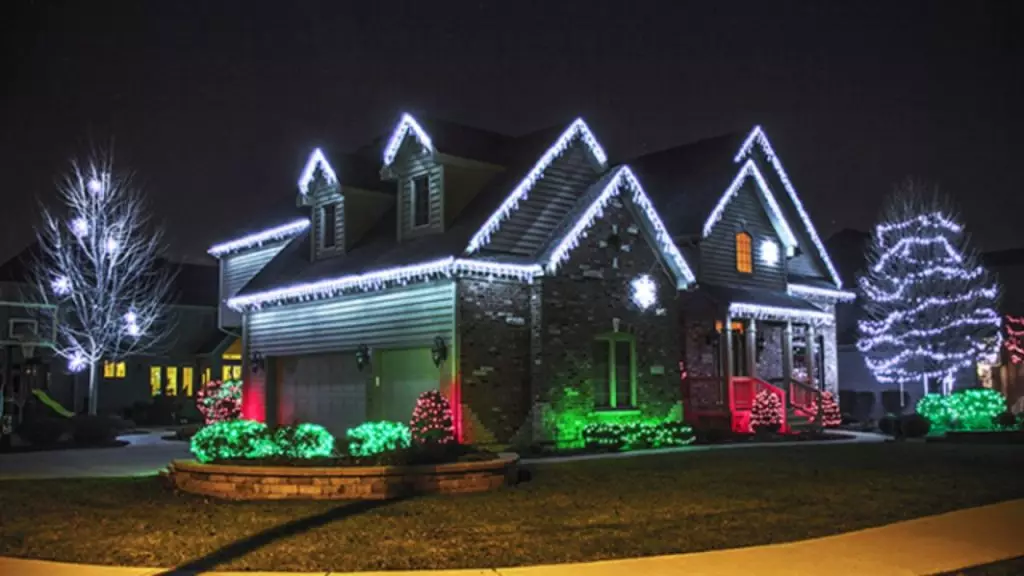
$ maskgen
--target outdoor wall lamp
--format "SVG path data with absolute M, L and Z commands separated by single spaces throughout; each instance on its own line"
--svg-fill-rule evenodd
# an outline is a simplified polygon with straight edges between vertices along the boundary
M 440 336 L 435 337 L 433 346 L 431 352 L 433 361 L 436 367 L 439 367 L 447 359 L 448 351 L 444 339 Z
M 370 364 L 371 358 L 368 346 L 364 344 L 359 344 L 356 350 L 355 355 L 358 370 L 362 371 L 364 367 Z
M 250 364 L 252 373 L 256 374 L 264 369 L 264 359 L 261 353 L 254 351 L 250 357 Z

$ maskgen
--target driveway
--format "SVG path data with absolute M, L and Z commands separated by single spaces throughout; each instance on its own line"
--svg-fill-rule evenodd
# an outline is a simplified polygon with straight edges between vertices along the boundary
M 130 442 L 127 446 L 115 448 L 73 449 L 0 454 L 0 480 L 11 479 L 77 478 L 94 477 L 138 476 L 154 475 L 166 467 L 172 459 L 191 458 L 187 442 L 171 442 L 162 440 L 161 436 L 170 433 L 164 430 L 154 430 L 147 434 L 122 436 L 118 438 Z

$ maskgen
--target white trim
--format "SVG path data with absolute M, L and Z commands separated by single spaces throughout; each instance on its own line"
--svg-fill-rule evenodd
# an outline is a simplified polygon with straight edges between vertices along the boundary
M 310 155 L 298 181 L 298 188 L 300 193 L 304 195 L 308 194 L 308 187 L 313 178 L 318 165 L 321 167 L 329 184 L 335 184 L 338 180 L 335 172 L 326 159 L 321 149 L 317 148 Z
M 834 315 L 828 312 L 762 305 L 738 302 L 730 304 L 728 313 L 730 317 L 745 317 L 764 320 L 812 321 L 830 323 L 834 322 Z
M 786 291 L 791 295 L 797 297 L 802 297 L 821 298 L 843 302 L 850 302 L 856 299 L 856 294 L 850 291 L 825 288 L 800 284 L 789 284 Z
M 753 160 L 747 160 L 721 197 L 718 203 L 706 220 L 703 229 L 703 237 L 707 238 L 711 233 L 714 227 L 721 219 L 728 204 L 737 194 L 746 179 L 752 177 L 774 216 L 773 223 L 783 243 L 786 247 L 788 255 L 792 255 L 797 247 L 797 241 L 765 179 Z
M 384 150 L 383 157 L 383 163 L 385 167 L 391 165 L 394 161 L 397 154 L 406 135 L 411 131 L 415 134 L 421 145 L 432 153 L 434 152 L 433 144 L 431 138 L 411 115 L 405 113 L 392 133 Z
M 831 277 L 837 288 L 842 288 L 842 282 L 809 216 L 803 206 L 787 174 L 761 126 L 755 126 L 733 159 L 735 163 L 741 162 L 751 151 L 754 143 L 759 143 L 779 177 L 797 210 L 812 240 L 828 270 Z
M 470 254 L 477 251 L 489 242 L 491 236 L 499 227 L 502 221 L 509 216 L 512 211 L 517 208 L 520 201 L 524 200 L 537 181 L 543 177 L 543 173 L 551 163 L 562 154 L 577 137 L 581 138 L 590 150 L 594 157 L 603 168 L 607 162 L 607 155 L 585 122 L 580 117 L 570 125 L 536 163 L 526 176 L 512 191 L 501 205 L 480 228 L 471 239 L 465 251 Z
M 236 251 L 259 246 L 265 243 L 290 238 L 307 229 L 310 225 L 310 220 L 306 218 L 301 218 L 288 223 L 215 245 L 208 249 L 208 254 L 217 257 Z

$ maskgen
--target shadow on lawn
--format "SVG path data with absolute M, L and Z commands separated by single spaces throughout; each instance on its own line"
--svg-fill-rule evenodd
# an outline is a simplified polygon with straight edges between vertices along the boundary
M 410 497 L 400 497 L 387 500 L 359 501 L 333 508 L 322 513 L 288 522 L 263 531 L 220 548 L 208 554 L 166 571 L 160 572 L 154 576 L 189 576 L 213 570 L 220 565 L 243 556 L 278 540 L 290 537 L 328 524 L 340 520 L 405 500 Z

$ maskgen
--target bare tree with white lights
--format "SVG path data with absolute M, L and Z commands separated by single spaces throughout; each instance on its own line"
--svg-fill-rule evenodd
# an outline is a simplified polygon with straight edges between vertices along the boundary
M 38 230 L 39 256 L 33 270 L 37 298 L 47 305 L 39 308 L 45 314 L 56 314 L 52 346 L 55 353 L 67 360 L 70 372 L 89 371 L 88 411 L 96 415 L 98 403 L 98 367 L 101 362 L 116 360 L 151 350 L 165 339 L 171 330 L 166 318 L 166 305 L 175 271 L 160 259 L 162 231 L 151 225 L 139 189 L 133 186 L 130 175 L 115 175 L 111 158 L 93 158 L 85 167 L 75 162 L 58 186 L 59 197 L 68 210 L 64 218 L 43 207 L 43 226 Z

